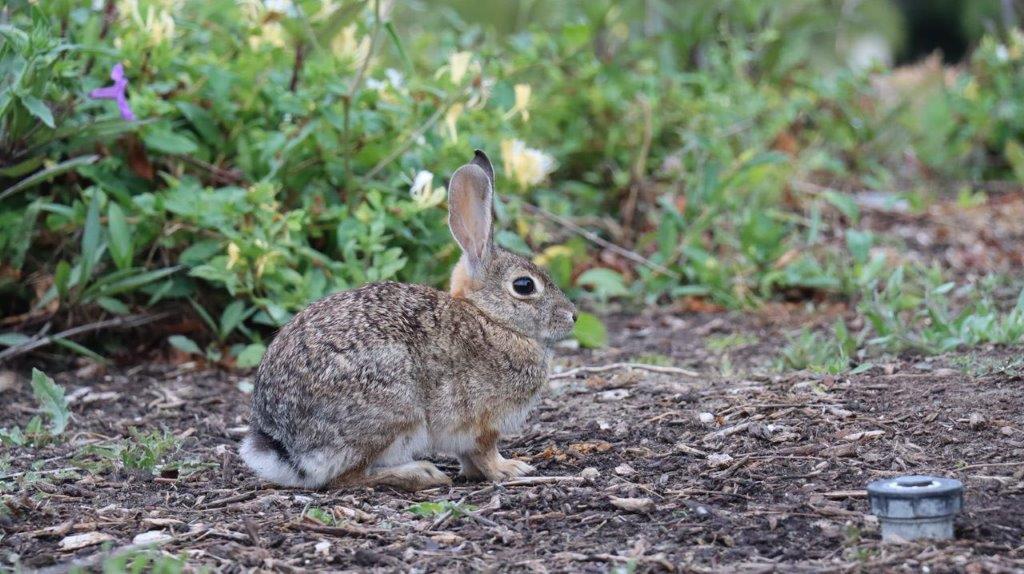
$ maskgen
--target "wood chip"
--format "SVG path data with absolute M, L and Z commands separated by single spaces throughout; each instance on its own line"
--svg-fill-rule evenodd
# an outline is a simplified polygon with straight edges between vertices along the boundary
M 132 544 L 137 545 L 159 545 L 173 540 L 173 536 L 161 530 L 151 530 L 137 535 L 132 539 Z
M 885 430 L 872 430 L 870 431 L 862 431 L 853 433 L 843 436 L 843 440 L 853 442 L 876 439 L 885 435 Z
M 857 498 L 867 498 L 867 490 L 859 489 L 853 490 L 840 490 L 823 493 L 824 498 L 834 499 Z
M 113 536 L 100 532 L 94 531 L 68 536 L 62 539 L 59 544 L 60 549 L 64 551 L 71 551 L 95 545 L 114 540 Z
M 648 498 L 623 498 L 611 496 L 610 501 L 612 505 L 628 512 L 641 513 L 647 513 L 654 509 L 654 503 L 652 499 Z

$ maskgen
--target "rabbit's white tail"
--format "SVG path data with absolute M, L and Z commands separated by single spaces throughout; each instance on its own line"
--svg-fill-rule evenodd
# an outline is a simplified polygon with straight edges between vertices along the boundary
M 243 440 L 238 453 L 248 466 L 262 479 L 283 486 L 305 488 L 320 488 L 352 466 L 354 459 L 351 452 L 331 453 L 314 452 L 294 457 L 282 443 L 264 432 L 254 428 Z

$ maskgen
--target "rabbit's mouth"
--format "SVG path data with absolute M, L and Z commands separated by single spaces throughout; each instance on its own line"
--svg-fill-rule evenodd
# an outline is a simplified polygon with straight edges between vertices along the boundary
M 569 338 L 573 335 L 577 314 L 574 309 L 558 312 L 552 317 L 542 341 L 549 345 L 553 345 Z

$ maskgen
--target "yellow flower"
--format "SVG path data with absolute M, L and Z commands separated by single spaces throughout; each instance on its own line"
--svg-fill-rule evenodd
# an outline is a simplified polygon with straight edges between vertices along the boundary
M 556 165 L 554 158 L 540 150 L 528 147 L 521 140 L 502 140 L 501 149 L 505 173 L 518 184 L 521 190 L 526 190 L 529 186 L 541 183 L 555 169 Z
M 472 57 L 472 52 L 464 51 L 451 54 L 449 61 L 449 69 L 451 76 L 452 82 L 456 84 L 460 84 L 465 75 L 468 70 Z
M 529 120 L 529 112 L 528 108 L 532 92 L 532 87 L 528 84 L 517 84 L 514 86 L 515 98 L 514 105 L 505 113 L 505 119 L 509 119 L 518 112 L 524 122 Z
M 457 121 L 464 109 L 464 105 L 461 103 L 456 103 L 451 106 L 445 115 L 444 122 L 449 137 L 453 142 L 458 140 L 457 125 Z
M 227 269 L 231 269 L 240 261 L 241 257 L 240 249 L 236 243 L 232 242 L 228 244 L 228 254 Z

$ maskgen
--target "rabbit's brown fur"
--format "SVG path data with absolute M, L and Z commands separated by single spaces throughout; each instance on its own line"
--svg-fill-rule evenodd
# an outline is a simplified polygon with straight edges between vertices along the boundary
M 243 458 L 262 478 L 288 486 L 320 487 L 329 484 L 385 484 L 412 490 L 450 483 L 450 479 L 429 462 L 414 460 L 417 455 L 440 451 L 458 456 L 465 476 L 498 480 L 521 475 L 533 469 L 521 461 L 504 459 L 497 450 L 498 437 L 520 425 L 546 382 L 550 343 L 569 335 L 576 314 L 572 305 L 544 272 L 526 259 L 493 245 L 491 225 L 493 174 L 485 155 L 479 152 L 473 162 L 457 171 L 450 184 L 450 226 L 465 254 L 453 273 L 451 294 L 420 285 L 381 283 L 331 295 L 309 306 L 284 327 L 269 347 L 255 377 L 251 431 L 241 448 Z M 536 296 L 522 297 L 512 287 L 513 280 L 529 276 L 536 284 Z

